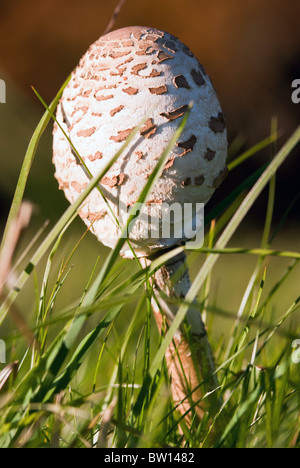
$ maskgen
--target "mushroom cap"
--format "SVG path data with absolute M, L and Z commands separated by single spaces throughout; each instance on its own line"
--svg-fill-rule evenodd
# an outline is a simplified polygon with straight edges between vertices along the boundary
M 99 38 L 88 50 L 81 59 L 65 89 L 57 110 L 57 119 L 67 133 L 91 174 L 96 175 L 113 158 L 128 136 L 147 114 L 150 108 L 154 109 L 150 117 L 99 184 L 111 208 L 107 206 L 96 187 L 88 196 L 79 213 L 83 220 L 102 243 L 113 248 L 119 237 L 120 231 L 112 212 L 122 224 L 130 207 L 135 203 L 191 101 L 194 105 L 184 130 L 171 152 L 163 171 L 133 227 L 129 235 L 137 256 L 149 256 L 158 249 L 171 247 L 189 238 L 183 230 L 175 235 L 161 236 L 161 224 L 167 220 L 174 227 L 171 214 L 175 204 L 180 207 L 186 204 L 207 203 L 226 174 L 227 138 L 225 119 L 215 91 L 203 67 L 189 49 L 175 37 L 169 33 L 152 28 L 136 26 L 117 30 Z M 89 178 L 77 160 L 68 141 L 55 122 L 53 134 L 53 160 L 56 170 L 55 175 L 68 200 L 73 203 L 89 182 Z M 159 230 L 149 232 L 149 210 Z M 132 257 L 127 242 L 121 252 L 124 257 Z

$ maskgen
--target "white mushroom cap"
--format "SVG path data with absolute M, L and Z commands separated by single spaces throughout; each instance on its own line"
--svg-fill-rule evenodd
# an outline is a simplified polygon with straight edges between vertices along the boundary
M 153 106 L 153 114 L 99 184 L 115 215 L 119 218 L 120 203 L 125 209 L 133 205 L 136 201 L 191 101 L 194 105 L 183 133 L 170 154 L 163 172 L 152 191 L 145 208 L 154 207 L 151 213 L 161 218 L 159 207 L 176 203 L 207 203 L 214 191 L 221 183 L 226 173 L 227 141 L 226 124 L 216 93 L 203 67 L 187 47 L 171 34 L 149 27 L 127 27 L 107 34 L 91 45 L 74 72 L 58 107 L 57 118 L 93 176 L 103 169 L 120 148 L 128 136 Z M 68 200 L 73 203 L 90 180 L 77 161 L 65 136 L 55 123 L 53 146 L 53 159 L 56 169 L 56 177 Z M 116 223 L 98 190 L 94 189 L 86 200 L 80 212 L 80 216 L 102 243 L 114 248 L 120 233 Z M 129 235 L 138 256 L 148 256 L 159 248 L 169 247 L 187 239 L 183 235 L 176 238 L 154 238 L 149 235 L 148 217 L 140 216 Z M 131 253 L 126 244 L 121 254 L 130 257 Z

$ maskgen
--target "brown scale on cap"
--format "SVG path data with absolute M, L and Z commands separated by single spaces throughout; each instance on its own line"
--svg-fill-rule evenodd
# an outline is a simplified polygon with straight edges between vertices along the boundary
M 212 161 L 214 158 L 216 154 L 217 153 L 209 148 L 207 148 L 207 150 L 204 156 L 204 158 L 208 161 Z
M 123 92 L 128 94 L 129 95 L 134 95 L 138 93 L 138 89 L 137 88 L 129 87 L 127 88 L 122 89 Z
M 159 36 L 155 35 L 152 35 L 150 34 L 146 36 L 145 39 L 146 41 L 155 42 L 159 39 Z M 162 35 L 161 37 L 163 37 Z
M 111 110 L 110 113 L 111 117 L 112 117 L 122 110 L 123 110 L 125 106 L 123 105 L 122 105 L 118 106 L 118 107 Z
M 85 78 L 88 79 L 97 81 L 100 81 L 101 78 L 98 76 L 94 74 L 93 76 L 92 74 L 89 76 Z
M 88 105 L 84 105 L 80 107 L 75 107 L 73 112 L 70 114 L 72 118 L 75 115 L 76 113 L 81 111 L 83 114 L 84 115 L 86 114 L 89 109 L 89 106 Z
M 147 204 L 148 206 L 154 204 L 160 205 L 162 204 L 162 200 L 157 198 L 153 198 L 151 199 L 146 202 L 146 206 Z
M 215 133 L 219 133 L 223 132 L 226 128 L 226 124 L 224 116 L 225 115 L 221 112 L 219 112 L 217 117 L 212 116 L 209 122 L 209 126 L 211 130 Z
M 173 81 L 177 89 L 178 88 L 183 88 L 190 89 L 190 87 L 188 83 L 186 78 L 182 75 L 179 75 L 175 77 Z
M 191 177 L 187 177 L 182 183 L 183 186 L 188 186 L 192 184 L 192 180 Z
M 150 55 L 153 54 L 155 51 L 156 50 L 152 47 L 150 47 L 147 45 L 143 46 L 140 46 L 139 49 L 134 53 L 138 56 Z
M 119 174 L 119 175 L 111 177 L 107 177 L 107 176 L 102 179 L 101 180 L 101 184 L 107 186 L 111 188 L 122 185 L 125 181 L 126 181 L 127 177 L 124 173 Z
M 92 112 L 91 115 L 99 118 L 102 117 L 103 114 L 98 112 Z
M 142 64 L 138 64 L 132 67 L 131 72 L 134 75 L 139 75 L 139 71 L 143 70 L 148 67 L 146 63 L 140 63 Z
M 92 162 L 103 158 L 103 153 L 102 153 L 99 151 L 98 151 L 93 155 L 89 155 L 87 158 Z
M 84 129 L 77 132 L 77 136 L 80 137 L 88 137 L 95 133 L 96 129 L 96 127 L 91 127 L 93 128 Z
M 139 31 L 139 29 L 135 27 L 132 31 L 132 35 L 134 39 L 135 39 L 139 42 L 141 39 L 142 33 L 140 29 Z M 126 29 L 128 28 L 124 28 L 124 32 L 126 35 Z M 129 31 L 128 32 L 129 34 Z
M 157 128 L 153 123 L 152 119 L 150 117 L 140 131 L 140 134 L 146 138 L 149 138 L 156 133 L 157 129 Z
M 194 181 L 195 185 L 200 186 L 204 183 L 205 179 L 204 174 L 202 174 L 200 175 L 196 177 L 195 177 Z
M 110 71 L 110 76 L 115 77 L 120 76 L 121 78 L 124 74 L 126 70 L 126 67 L 125 67 L 112 71 Z
M 170 168 L 174 165 L 175 160 L 174 156 L 173 158 L 170 158 L 167 162 L 164 168 L 164 170 L 166 170 Z
M 132 40 L 129 40 L 121 42 L 120 46 L 121 45 L 123 47 L 132 47 L 134 46 L 134 42 Z
M 185 150 L 185 154 L 189 152 L 193 151 L 195 145 L 197 141 L 197 139 L 195 135 L 192 135 L 189 139 L 183 142 L 178 142 L 177 141 L 176 146 Z
M 201 86 L 205 84 L 205 81 L 200 70 L 198 70 L 192 69 L 191 74 L 192 77 L 196 85 Z
M 83 90 L 80 95 L 84 97 L 89 97 L 89 96 L 92 92 L 94 90 L 90 89 L 88 90 Z
M 117 68 L 117 69 L 124 66 L 125 65 L 126 65 L 134 60 L 133 57 L 130 57 L 115 67 Z
M 124 75 L 127 70 L 127 65 L 123 66 L 119 65 L 121 66 L 117 67 L 118 73 L 117 75 L 124 78 Z
M 112 95 L 97 95 L 97 94 L 96 92 L 94 96 L 96 100 L 100 102 L 103 101 L 109 100 L 114 98 L 114 95 L 110 94 Z
M 119 143 L 125 141 L 130 134 L 134 129 L 134 127 L 129 129 L 118 131 L 118 134 L 115 136 L 111 136 L 110 139 L 111 140 L 117 143 Z
M 179 50 L 176 47 L 175 43 L 171 41 L 169 41 L 164 44 L 164 46 L 165 48 L 174 53 L 175 53 Z
M 114 59 L 126 56 L 130 54 L 132 52 L 130 51 L 120 52 L 116 52 L 114 51 L 109 53 L 109 56 Z
M 160 51 L 157 56 L 158 60 L 157 63 L 159 64 L 163 62 L 164 61 L 169 60 L 174 58 L 173 56 L 165 52 L 161 51 Z
M 183 116 L 186 111 L 188 110 L 188 105 L 185 105 L 178 108 L 173 111 L 161 113 L 160 115 L 167 118 L 168 120 L 172 121 L 177 119 Z
M 164 85 L 154 88 L 149 88 L 150 93 L 153 94 L 160 95 L 168 92 L 168 89 L 166 85 Z
M 162 73 L 159 71 L 155 69 L 152 69 L 149 75 L 145 76 L 142 76 L 142 78 L 150 78 L 157 77 L 161 76 Z

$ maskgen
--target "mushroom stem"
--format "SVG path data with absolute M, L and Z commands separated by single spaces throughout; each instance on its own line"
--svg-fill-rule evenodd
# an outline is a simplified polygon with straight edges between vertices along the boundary
M 174 404 L 180 413 L 184 416 L 187 423 L 191 423 L 192 416 L 191 407 L 195 410 L 199 419 L 203 419 L 204 411 L 208 409 L 213 409 L 213 405 L 218 404 L 214 411 L 220 407 L 218 397 L 214 391 L 219 385 L 215 370 L 213 355 L 208 339 L 206 330 L 199 311 L 196 307 L 189 307 L 186 317 L 187 326 L 182 325 L 181 329 L 177 330 L 172 342 L 168 348 L 165 357 L 171 380 L 171 387 Z M 155 319 L 160 333 L 164 333 L 165 325 L 170 326 L 177 311 L 177 304 L 172 304 L 172 300 L 185 298 L 191 284 L 184 251 L 162 266 L 155 274 L 153 280 L 153 289 L 152 306 Z M 203 400 L 205 394 L 209 395 Z M 147 265 L 151 262 L 148 258 Z

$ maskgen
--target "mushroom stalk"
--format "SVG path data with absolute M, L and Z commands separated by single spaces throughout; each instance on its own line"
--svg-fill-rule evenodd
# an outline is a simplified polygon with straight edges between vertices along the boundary
M 204 395 L 214 391 L 219 385 L 217 379 L 212 351 L 209 343 L 205 326 L 202 320 L 200 312 L 195 306 L 188 309 L 186 316 L 187 326 L 177 330 L 170 345 L 167 350 L 165 357 L 171 380 L 171 388 L 173 400 L 176 407 L 189 424 L 191 420 L 191 406 L 195 410 L 200 421 L 203 417 L 204 411 L 217 400 L 213 393 L 203 400 Z M 152 282 L 153 288 L 152 306 L 155 319 L 160 333 L 164 332 L 165 326 L 170 326 L 177 312 L 176 299 L 182 299 L 186 296 L 191 284 L 186 260 L 186 256 L 183 252 L 167 262 L 155 274 Z M 147 258 L 146 265 L 150 264 L 151 260 Z

